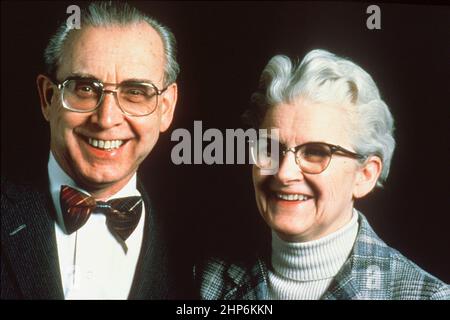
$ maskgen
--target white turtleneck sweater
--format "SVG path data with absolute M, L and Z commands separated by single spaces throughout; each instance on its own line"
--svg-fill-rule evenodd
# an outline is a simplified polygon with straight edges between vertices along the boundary
M 291 299 L 304 300 L 317 300 L 323 295 L 328 288 L 332 280 L 347 259 L 351 251 L 357 235 L 358 229 L 358 215 L 355 209 L 350 222 L 338 230 L 320 239 L 299 243 L 283 241 L 275 232 L 272 232 L 272 262 L 273 270 L 269 270 L 269 298 L 274 299 L 287 300 Z

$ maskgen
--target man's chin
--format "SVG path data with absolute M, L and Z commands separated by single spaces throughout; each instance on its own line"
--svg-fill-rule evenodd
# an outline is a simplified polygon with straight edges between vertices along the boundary
M 85 189 L 90 192 L 96 192 L 100 190 L 113 189 L 118 189 L 116 192 L 120 190 L 128 182 L 132 175 L 117 175 L 117 172 L 113 174 L 109 173 L 94 172 L 96 174 L 87 174 L 79 175 L 75 181 L 81 186 Z

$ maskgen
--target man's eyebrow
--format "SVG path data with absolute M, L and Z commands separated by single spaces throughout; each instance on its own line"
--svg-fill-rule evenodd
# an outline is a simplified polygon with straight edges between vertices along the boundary
M 90 79 L 95 79 L 101 81 L 100 79 L 93 75 L 88 73 L 71 73 L 67 76 L 70 77 L 76 77 Z M 130 78 L 122 81 L 121 83 L 127 83 L 131 82 L 136 83 L 143 83 L 154 84 L 154 82 L 148 79 L 138 78 Z
M 67 77 L 67 78 L 72 77 L 76 77 L 90 79 L 98 79 L 97 77 L 91 74 L 87 73 L 70 73 Z

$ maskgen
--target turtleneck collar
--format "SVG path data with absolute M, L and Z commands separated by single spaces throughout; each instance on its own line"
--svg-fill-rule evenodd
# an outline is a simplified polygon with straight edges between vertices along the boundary
M 358 214 L 354 208 L 351 221 L 338 230 L 322 238 L 311 241 L 299 243 L 284 241 L 272 230 L 272 261 L 273 271 L 277 274 L 285 278 L 298 281 L 312 281 L 330 278 L 335 276 L 350 254 L 358 232 Z

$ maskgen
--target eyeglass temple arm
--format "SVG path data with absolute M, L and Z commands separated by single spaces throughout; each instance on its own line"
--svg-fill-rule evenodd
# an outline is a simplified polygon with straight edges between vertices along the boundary
M 166 91 L 170 85 L 168 86 L 164 87 L 166 88 L 161 89 L 161 90 L 156 87 L 157 93 L 159 95 L 160 95 Z
M 357 159 L 365 159 L 366 157 L 366 156 L 350 151 L 342 147 L 338 146 L 330 146 L 333 153 L 338 152 L 338 151 L 343 153 L 349 156 L 353 157 Z

